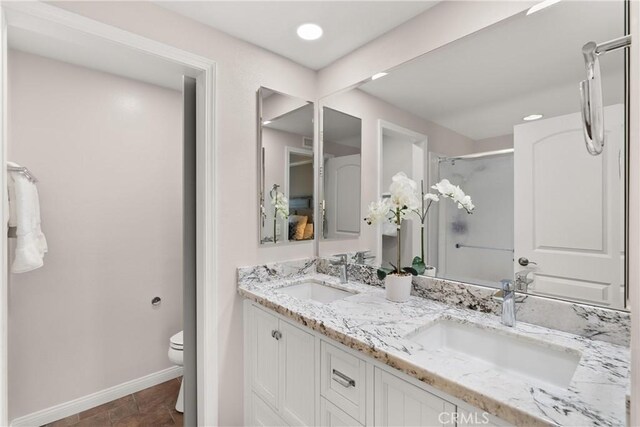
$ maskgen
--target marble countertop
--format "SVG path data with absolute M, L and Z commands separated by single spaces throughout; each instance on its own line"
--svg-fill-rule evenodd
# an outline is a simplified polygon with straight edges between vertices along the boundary
M 514 328 L 503 326 L 497 316 L 460 308 L 423 298 L 412 296 L 407 303 L 394 303 L 385 299 L 383 289 L 353 282 L 341 285 L 336 277 L 311 272 L 305 275 L 281 278 L 239 274 L 238 290 L 241 295 L 347 346 L 416 378 L 438 389 L 515 425 L 612 426 L 626 425 L 625 399 L 629 391 L 630 352 L 628 348 L 534 325 L 518 322 Z M 442 319 L 462 323 L 466 323 L 506 335 L 517 335 L 519 339 L 582 356 L 568 388 L 546 385 L 529 380 L 522 376 L 501 374 L 481 363 L 474 364 L 471 359 L 440 358 L 405 337 Z M 353 292 L 353 296 L 326 304 L 296 298 L 279 292 L 282 288 L 310 279 L 320 281 L 337 288 Z

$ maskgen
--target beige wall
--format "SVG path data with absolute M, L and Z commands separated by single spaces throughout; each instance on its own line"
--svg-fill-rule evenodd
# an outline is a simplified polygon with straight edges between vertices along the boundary
M 182 100 L 179 92 L 11 50 L 8 57 L 9 159 L 29 167 L 39 179 L 42 225 L 50 247 L 43 268 L 27 273 L 10 275 L 9 354 L 9 412 L 10 419 L 90 394 L 171 367 L 167 354 L 169 337 L 182 329 Z M 153 308 L 150 303 L 154 295 L 162 298 L 161 307 Z
M 476 140 L 474 144 L 474 152 L 483 152 L 500 150 L 513 148 L 513 134 L 509 134 L 500 136 L 488 138 L 480 140 Z
M 217 215 L 218 234 L 217 285 L 219 327 L 218 335 L 219 343 L 219 425 L 243 425 L 243 363 L 242 308 L 241 300 L 236 291 L 236 270 L 238 266 L 310 256 L 314 254 L 312 242 L 285 246 L 259 247 L 258 242 L 258 228 L 257 211 L 258 195 L 256 135 L 256 90 L 263 86 L 298 97 L 311 100 L 316 99 L 316 73 L 290 61 L 148 2 L 58 2 L 54 5 L 150 38 L 212 59 L 217 62 L 216 90 L 216 120 L 218 210 Z M 212 377 L 202 381 L 214 381 Z

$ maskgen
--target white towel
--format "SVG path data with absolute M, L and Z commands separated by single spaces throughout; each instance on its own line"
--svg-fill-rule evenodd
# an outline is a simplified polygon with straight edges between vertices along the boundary
M 12 273 L 24 273 L 42 267 L 44 255 L 48 251 L 46 239 L 41 230 L 40 210 L 38 192 L 35 184 L 20 173 L 10 172 L 8 176 L 9 210 L 10 214 L 9 227 L 16 227 L 16 233 L 17 241 L 15 249 L 15 256 L 11 268 Z M 13 166 L 20 167 L 13 163 L 7 163 Z

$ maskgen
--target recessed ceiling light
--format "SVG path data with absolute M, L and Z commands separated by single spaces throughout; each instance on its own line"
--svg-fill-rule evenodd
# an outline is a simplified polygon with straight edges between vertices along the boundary
M 561 1 L 562 0 L 546 0 L 531 7 L 527 12 L 527 16 L 542 10 L 557 3 Z
M 537 120 L 542 118 L 544 116 L 541 114 L 532 114 L 522 118 L 525 121 L 532 121 Z
M 269 120 L 266 120 L 262 122 L 263 125 L 267 125 L 271 123 L 273 121 Z
M 297 29 L 297 33 L 299 37 L 305 40 L 316 40 L 323 36 L 323 29 L 319 25 L 312 23 L 306 23 L 301 25 Z
M 374 74 L 371 78 L 371 80 L 375 80 L 385 76 L 389 73 L 383 72 L 379 72 L 381 73 Z

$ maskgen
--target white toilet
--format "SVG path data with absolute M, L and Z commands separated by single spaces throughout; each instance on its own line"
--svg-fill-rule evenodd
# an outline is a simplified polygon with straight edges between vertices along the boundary
M 176 365 L 183 366 L 183 330 L 174 335 L 170 339 L 170 347 L 168 353 L 169 360 Z M 182 413 L 184 408 L 184 402 L 183 391 L 184 383 L 182 381 L 175 407 L 176 411 Z

